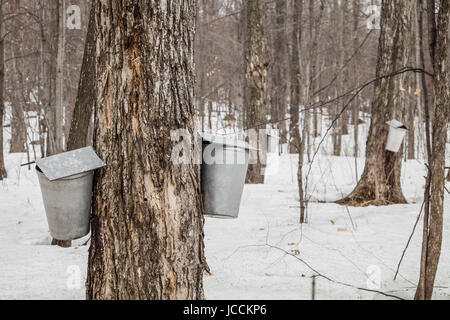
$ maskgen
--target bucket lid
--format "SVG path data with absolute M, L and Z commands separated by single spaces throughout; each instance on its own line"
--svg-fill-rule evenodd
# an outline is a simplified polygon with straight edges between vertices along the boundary
M 218 144 L 240 148 L 253 151 L 257 151 L 257 149 L 250 146 L 247 142 L 228 137 L 219 135 L 215 135 L 204 133 L 199 133 L 199 135 L 203 141 L 206 141 L 210 143 Z
M 58 154 L 53 156 L 36 160 L 36 164 L 45 176 L 51 181 L 52 181 L 87 172 L 107 166 L 96 154 L 92 147 L 87 147 L 76 150 Z
M 392 120 L 385 123 L 392 127 L 399 129 L 401 129 L 408 130 L 408 129 L 404 124 L 399 121 L 395 119 Z

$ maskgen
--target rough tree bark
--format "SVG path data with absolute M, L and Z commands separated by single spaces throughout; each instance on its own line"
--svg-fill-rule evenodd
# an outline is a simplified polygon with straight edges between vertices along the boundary
M 429 0 L 427 4 L 430 44 L 430 49 L 434 73 L 435 109 L 433 124 L 431 160 L 429 165 L 430 175 L 430 212 L 428 226 L 428 232 L 424 233 L 423 246 L 427 247 L 422 252 L 422 258 L 420 278 L 418 287 L 416 292 L 415 299 L 424 300 L 431 300 L 433 293 L 434 283 L 436 275 L 441 251 L 442 241 L 444 206 L 445 168 L 445 159 L 447 132 L 450 113 L 448 103 L 450 96 L 450 83 L 448 55 L 448 36 L 450 16 L 450 4 L 448 0 L 443 0 L 439 1 Z M 435 8 L 435 4 L 439 4 L 439 9 L 436 19 Z
M 364 172 L 355 189 L 351 194 L 337 203 L 349 205 L 384 205 L 406 203 L 400 184 L 402 153 L 393 153 L 385 150 L 388 131 L 388 127 L 385 123 L 393 118 L 400 117 L 400 111 L 405 110 L 404 106 L 405 102 L 400 90 L 403 76 L 397 76 L 384 78 L 376 82 L 372 107 L 370 128 L 366 148 L 366 159 Z M 412 27 L 412 11 L 414 7 L 412 0 L 396 0 L 392 1 L 382 0 L 381 29 L 379 45 L 376 77 L 386 76 L 407 66 L 411 49 L 410 34 Z
M 265 115 L 267 99 L 267 87 L 266 83 L 267 65 L 267 42 L 265 24 L 265 1 L 261 0 L 254 0 L 250 1 L 246 1 L 247 26 L 245 46 L 244 50 L 245 62 L 244 101 L 245 119 L 245 128 L 258 129 L 265 129 Z M 263 173 L 265 160 L 260 158 L 264 156 L 264 150 L 261 156 L 261 152 L 256 152 L 257 163 L 249 165 L 246 182 L 250 184 L 260 184 L 264 183 L 264 177 Z M 258 143 L 254 146 L 259 148 L 259 139 L 257 139 Z
M 93 2 L 96 28 L 96 100 L 94 146 L 100 157 L 107 163 L 107 167 L 98 172 L 95 179 L 93 201 L 92 236 L 89 258 L 87 282 L 87 299 L 204 299 L 202 279 L 206 263 L 204 258 L 203 227 L 204 220 L 199 183 L 199 166 L 194 164 L 194 145 L 188 144 L 192 154 L 190 164 L 178 165 L 171 160 L 172 150 L 178 142 L 170 140 L 173 130 L 184 129 L 194 135 L 194 45 L 196 0 L 150 1 L 126 0 L 103 0 Z
M 7 173 L 5 168 L 3 150 L 3 127 L 4 105 L 4 82 L 5 78 L 4 65 L 4 48 L 3 25 L 3 0 L 0 0 L 0 180 L 7 178 Z

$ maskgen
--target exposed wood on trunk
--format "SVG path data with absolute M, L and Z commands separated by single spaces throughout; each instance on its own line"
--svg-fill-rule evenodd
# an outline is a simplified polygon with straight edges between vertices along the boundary
M 93 202 L 92 235 L 87 278 L 87 299 L 204 299 L 202 279 L 206 264 L 204 256 L 203 233 L 204 221 L 200 190 L 199 166 L 193 164 L 194 156 L 190 156 L 191 164 L 175 165 L 170 156 L 177 141 L 171 141 L 171 130 L 187 129 L 190 134 L 194 134 L 194 45 L 196 0 L 181 0 L 153 2 L 147 1 L 126 0 L 121 1 L 97 1 L 93 3 L 97 30 L 96 43 L 96 101 L 94 146 L 100 157 L 107 163 L 107 167 L 98 172 L 95 179 Z M 189 145 L 192 154 L 195 148 Z

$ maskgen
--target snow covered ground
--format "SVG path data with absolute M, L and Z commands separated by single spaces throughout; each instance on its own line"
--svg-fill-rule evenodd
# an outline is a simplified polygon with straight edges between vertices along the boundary
M 205 233 L 206 255 L 212 274 L 204 277 L 206 299 L 311 299 L 312 275 L 319 273 L 324 276 L 316 278 L 316 299 L 385 299 L 389 297 L 365 289 L 380 291 L 407 299 L 412 299 L 418 278 L 421 243 L 421 222 L 418 226 L 402 264 L 396 281 L 393 280 L 397 265 L 419 213 L 422 202 L 425 170 L 420 161 L 404 161 L 402 180 L 404 193 L 410 204 L 385 207 L 347 208 L 331 203 L 352 190 L 356 182 L 353 158 L 342 157 L 338 158 L 320 154 L 312 166 L 308 190 L 311 200 L 308 211 L 309 223 L 302 227 L 298 224 L 299 214 L 296 175 L 297 155 L 283 155 L 280 159 L 274 158 L 275 168 L 263 186 L 245 186 L 239 220 L 206 219 Z M 50 237 L 36 174 L 26 168 L 20 168 L 18 164 L 27 162 L 26 155 L 12 155 L 5 153 L 9 178 L 0 183 L 0 299 L 83 299 L 88 255 L 88 247 L 83 245 L 86 239 L 77 240 L 74 247 L 66 249 L 50 246 Z M 446 218 L 444 228 L 444 240 L 436 284 L 435 299 L 450 299 L 450 221 Z M 446 195 L 445 210 L 450 211 L 450 197 Z M 364 160 L 358 159 L 359 172 L 363 170 Z

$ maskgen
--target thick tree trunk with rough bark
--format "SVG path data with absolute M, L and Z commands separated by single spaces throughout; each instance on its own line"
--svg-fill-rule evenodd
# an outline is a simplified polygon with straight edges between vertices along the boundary
M 406 203 L 401 187 L 400 179 L 401 173 L 401 163 L 402 157 L 401 152 L 395 153 L 385 150 L 386 142 L 389 128 L 386 122 L 395 118 L 402 119 L 401 111 L 405 109 L 405 101 L 400 89 L 404 79 L 403 74 L 391 77 L 386 77 L 376 82 L 371 115 L 371 123 L 366 148 L 366 159 L 364 172 L 354 191 L 349 196 L 337 202 L 341 204 L 354 205 L 384 205 Z M 414 5 L 412 0 L 382 0 L 381 31 L 379 45 L 377 71 L 377 77 L 389 75 L 407 66 L 411 49 L 410 34 L 412 27 L 412 12 Z
M 442 242 L 444 207 L 445 167 L 445 160 L 447 133 L 450 111 L 448 103 L 450 99 L 450 83 L 448 53 L 448 36 L 450 16 L 450 3 L 446 0 L 437 1 L 439 4 L 439 11 L 436 19 L 434 11 L 434 7 L 435 1 L 430 0 L 427 5 L 430 29 L 430 48 L 434 72 L 435 104 L 435 113 L 433 123 L 431 163 L 429 167 L 431 179 L 430 190 L 430 212 L 428 225 L 429 227 L 428 232 L 424 234 L 423 245 L 427 247 L 422 251 L 421 275 L 416 293 L 415 299 L 428 300 L 432 299 L 434 283 L 437 271 L 441 250 Z
M 107 163 L 107 167 L 98 172 L 95 179 L 93 201 L 92 238 L 89 256 L 87 284 L 87 299 L 204 299 L 202 279 L 206 263 L 204 258 L 203 227 L 204 221 L 200 190 L 199 166 L 194 164 L 192 155 L 190 164 L 178 165 L 171 160 L 172 151 L 178 141 L 171 141 L 171 131 L 184 128 L 194 135 L 194 45 L 196 0 L 150 1 L 124 0 L 102 1 L 93 2 L 97 30 L 96 43 L 96 101 L 94 146 L 99 156 Z M 194 146 L 189 143 L 190 151 L 194 152 Z
M 245 128 L 258 129 L 265 129 L 265 118 L 267 98 L 267 87 L 266 83 L 267 65 L 267 42 L 265 24 L 265 1 L 261 0 L 254 0 L 250 1 L 246 1 L 247 26 L 245 47 L 244 52 L 246 65 L 245 70 L 244 99 L 245 121 Z M 261 153 L 255 152 L 258 163 L 249 165 L 246 181 L 251 184 L 260 184 L 264 183 L 264 177 L 263 173 L 265 160 L 261 158 Z M 259 148 L 259 138 L 257 144 L 253 146 Z

